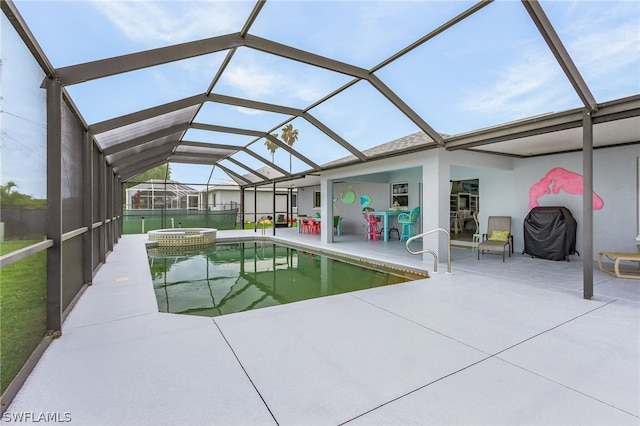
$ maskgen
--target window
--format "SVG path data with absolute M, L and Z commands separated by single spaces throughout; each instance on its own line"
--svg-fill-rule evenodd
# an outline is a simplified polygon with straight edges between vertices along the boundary
M 293 193 L 291 196 L 291 207 L 293 208 L 297 208 L 297 194 Z
M 188 209 L 198 209 L 198 206 L 199 202 L 198 195 L 188 195 Z
M 320 208 L 321 206 L 321 192 L 319 191 L 314 191 L 314 195 L 313 208 Z
M 391 183 L 391 207 L 397 202 L 400 207 L 409 207 L 408 184 L 409 183 L 404 182 L 400 183 Z

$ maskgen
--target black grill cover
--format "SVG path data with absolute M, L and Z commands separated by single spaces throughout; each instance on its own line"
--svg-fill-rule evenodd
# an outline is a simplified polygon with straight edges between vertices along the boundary
M 524 221 L 524 249 L 523 253 L 535 257 L 552 260 L 569 260 L 568 256 L 576 253 L 576 234 L 577 224 L 570 211 L 564 207 L 535 207 L 529 213 Z

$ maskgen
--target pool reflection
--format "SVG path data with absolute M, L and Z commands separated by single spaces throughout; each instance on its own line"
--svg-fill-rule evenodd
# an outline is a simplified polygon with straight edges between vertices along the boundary
M 400 276 L 400 272 L 394 273 L 353 264 L 293 248 L 267 242 L 246 242 L 242 243 L 219 244 L 214 247 L 188 252 L 172 252 L 165 249 L 150 249 L 148 253 L 151 272 L 159 310 L 165 312 L 206 316 L 211 317 L 250 310 L 386 285 L 400 283 L 423 277 L 407 274 Z

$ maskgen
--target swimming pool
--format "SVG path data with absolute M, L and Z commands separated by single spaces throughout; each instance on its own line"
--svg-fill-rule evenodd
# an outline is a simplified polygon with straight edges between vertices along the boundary
M 218 243 L 213 247 L 181 252 L 152 248 L 148 250 L 149 263 L 155 292 L 160 312 L 187 314 L 212 317 L 331 295 L 426 278 L 426 275 L 409 271 L 386 269 L 380 265 L 374 267 L 360 265 L 292 247 L 288 247 L 269 241 Z

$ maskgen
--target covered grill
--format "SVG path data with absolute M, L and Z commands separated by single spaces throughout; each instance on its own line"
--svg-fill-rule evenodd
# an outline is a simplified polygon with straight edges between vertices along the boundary
M 564 207 L 535 207 L 529 212 L 524 221 L 524 249 L 523 254 L 527 254 L 534 257 L 552 260 L 569 260 L 569 255 L 576 254 L 580 254 L 575 250 L 576 242 L 576 237 L 577 223 L 569 210 Z

